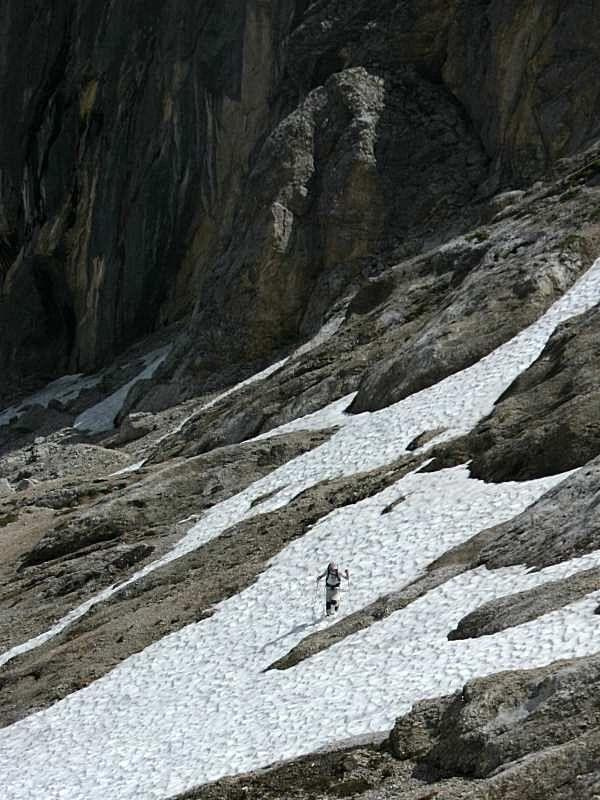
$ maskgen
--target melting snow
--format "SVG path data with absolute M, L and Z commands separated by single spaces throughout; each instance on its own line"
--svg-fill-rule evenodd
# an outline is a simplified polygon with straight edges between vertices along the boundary
M 99 433 L 113 428 L 115 418 L 121 410 L 131 388 L 138 382 L 152 377 L 160 365 L 166 358 L 170 349 L 170 345 L 147 354 L 143 360 L 144 368 L 139 374 L 108 397 L 80 414 L 75 421 L 74 427 L 87 433 Z
M 86 432 L 96 433 L 111 429 L 115 418 L 121 409 L 131 387 L 140 380 L 150 378 L 167 356 L 170 345 L 145 355 L 143 362 L 144 368 L 137 376 L 108 397 L 81 413 L 75 421 L 74 427 Z M 54 399 L 64 402 L 74 398 L 83 391 L 97 386 L 101 380 L 101 374 L 88 376 L 80 374 L 62 376 L 39 391 L 27 397 L 17 406 L 12 406 L 0 412 L 0 426 L 8 425 L 13 419 L 22 416 L 30 405 L 40 405 L 46 407 Z
M 330 514 L 276 556 L 254 585 L 217 606 L 214 616 L 160 640 L 84 690 L 0 732 L 0 778 L 6 800 L 28 800 L 36 796 L 61 800 L 118 800 L 164 798 L 220 776 L 249 770 L 350 737 L 383 730 L 418 699 L 456 690 L 469 678 L 503 669 L 534 666 L 596 651 L 595 595 L 539 619 L 480 639 L 448 642 L 447 635 L 464 615 L 486 601 L 600 564 L 600 552 L 531 574 L 521 566 L 489 572 L 484 567 L 457 577 L 402 610 L 284 672 L 262 670 L 308 634 L 331 623 L 319 616 L 322 599 L 315 597 L 315 576 L 332 556 L 351 569 L 351 586 L 343 596 L 341 615 L 348 614 L 419 575 L 430 560 L 483 528 L 515 516 L 565 476 L 520 483 L 486 484 L 469 478 L 465 467 L 428 474 L 410 474 L 376 496 Z M 451 429 L 446 436 L 470 429 L 514 378 L 537 357 L 556 324 L 600 301 L 600 261 L 536 323 L 472 367 L 379 412 L 351 417 L 343 414 L 348 398 L 279 430 L 340 424 L 342 429 L 321 447 L 302 455 L 206 513 L 171 552 L 118 587 L 110 587 L 46 633 L 0 656 L 0 664 L 46 640 L 116 591 L 209 540 L 243 518 L 284 505 L 299 492 L 321 480 L 383 465 L 402 455 L 407 444 L 422 431 L 443 426 Z M 280 488 L 280 492 L 251 510 L 251 500 Z M 381 511 L 401 494 L 407 499 L 382 517 Z

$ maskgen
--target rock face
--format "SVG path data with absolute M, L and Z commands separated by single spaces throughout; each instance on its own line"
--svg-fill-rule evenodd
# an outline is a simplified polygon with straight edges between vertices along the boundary
M 580 273 L 578 265 L 591 263 L 598 232 L 593 224 L 584 225 L 581 236 L 569 239 L 557 229 L 539 227 L 553 202 L 546 198 L 536 205 L 535 221 L 529 220 L 509 230 L 502 220 L 467 235 L 467 242 L 458 240 L 432 253 L 426 262 L 427 273 L 437 276 L 431 287 L 431 315 L 422 314 L 414 334 L 397 342 L 398 346 L 386 357 L 368 366 L 361 380 L 358 393 L 351 406 L 352 412 L 373 411 L 399 401 L 449 375 L 474 363 L 537 319 Z M 416 276 L 411 273 L 411 291 L 416 289 Z M 402 320 L 394 319 L 394 328 Z
M 599 23 L 591 6 L 583 0 L 566 6 L 557 0 L 545 4 L 515 0 L 482 4 L 475 0 L 456 3 L 456 14 L 450 28 L 447 50 L 448 57 L 443 68 L 444 79 L 472 119 L 495 163 L 495 172 L 512 180 L 529 180 L 558 157 L 575 151 L 597 131 L 586 110 L 598 103 L 597 91 L 583 80 L 575 95 L 566 90 L 568 83 L 598 62 L 600 51 L 597 40 L 587 45 L 588 31 Z M 580 51 L 577 42 L 585 43 Z
M 1 107 L 20 110 L 13 126 L 2 134 L 1 230 L 3 245 L 0 328 L 4 342 L 2 370 L 22 375 L 92 367 L 105 361 L 124 345 L 162 323 L 190 310 L 186 260 L 202 261 L 197 251 L 214 247 L 217 236 L 212 216 L 227 215 L 227 198 L 236 196 L 249 153 L 266 126 L 268 92 L 272 83 L 274 49 L 293 10 L 289 5 L 239 2 L 195 4 L 180 0 L 119 10 L 100 0 L 85 5 L 69 3 L 39 14 L 31 6 L 5 5 L 1 21 L 5 37 L 3 72 L 11 71 L 12 80 L 2 82 Z M 217 133 L 223 124 L 228 130 L 226 138 Z
M 28 5 L 6 2 L 0 16 L 4 37 L 0 106 L 12 121 L 0 134 L 0 368 L 5 378 L 4 393 L 61 372 L 98 367 L 135 338 L 196 310 L 170 372 L 182 369 L 201 383 L 220 364 L 262 357 L 320 323 L 326 303 L 340 296 L 372 258 L 388 258 L 396 246 L 413 253 L 464 223 L 471 199 L 536 177 L 559 158 L 575 153 L 598 132 L 596 82 L 585 79 L 598 69 L 598 18 L 588 3 L 490 2 L 380 2 L 319 3 L 229 0 L 221 4 L 172 0 L 127 10 L 96 0 L 85 5 L 68 3 L 39 13 Z

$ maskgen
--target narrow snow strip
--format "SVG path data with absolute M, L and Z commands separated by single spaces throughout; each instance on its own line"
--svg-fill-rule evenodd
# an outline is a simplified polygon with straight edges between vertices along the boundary
M 139 374 L 108 397 L 80 414 L 75 421 L 74 425 L 76 429 L 90 433 L 99 433 L 113 428 L 115 418 L 121 410 L 131 388 L 139 381 L 151 378 L 168 354 L 171 346 L 167 346 L 146 355 L 143 360 L 144 368 Z
M 145 462 L 145 459 L 142 459 L 123 468 L 117 471 L 110 473 L 108 477 L 114 477 L 126 474 L 137 471 L 142 468 Z
M 190 420 L 203 412 L 217 404 L 227 397 L 252 384 L 268 377 L 277 371 L 288 362 L 289 356 L 283 359 L 270 365 L 263 370 L 238 383 L 216 396 L 186 417 L 172 430 L 171 430 L 157 440 L 155 446 L 181 431 Z
M 192 418 L 221 402 L 225 398 L 240 391 L 250 385 L 265 379 L 275 373 L 289 362 L 311 351 L 332 337 L 342 324 L 345 316 L 341 315 L 326 322 L 313 338 L 301 346 L 290 355 L 270 365 L 263 370 L 236 384 L 212 399 L 181 421 L 173 430 L 169 431 L 155 442 L 155 446 L 181 431 Z
M 338 331 L 345 319 L 345 314 L 340 314 L 327 321 L 315 335 L 315 336 L 301 346 L 290 356 L 290 360 L 300 357 L 313 350 L 330 339 Z
M 256 437 L 264 439 L 277 434 L 306 429 L 320 429 L 334 425 L 346 425 L 354 429 L 362 423 L 371 426 L 378 432 L 381 427 L 385 427 L 390 409 L 401 409 L 408 419 L 406 427 L 418 433 L 443 427 L 449 428 L 436 442 L 470 431 L 480 418 L 490 413 L 497 399 L 513 381 L 537 359 L 556 327 L 571 317 L 582 313 L 600 302 L 600 258 L 543 316 L 520 333 L 470 367 L 451 375 L 434 385 L 410 396 L 396 405 L 371 414 L 349 415 L 343 413 L 355 396 L 355 393 L 340 399 L 320 410 Z M 414 424 L 417 418 L 420 422 L 418 428 Z
M 288 356 L 269 366 L 260 372 L 253 375 L 222 393 L 210 401 L 199 410 L 202 411 L 215 405 L 223 399 L 254 383 L 263 380 L 276 372 L 289 362 L 311 351 L 332 337 L 340 327 L 344 319 L 343 315 L 331 319 L 316 333 L 314 337 L 301 346 Z
M 210 509 L 166 555 L 147 565 L 124 582 L 105 590 L 73 610 L 50 629 L 0 655 L 0 667 L 19 654 L 32 650 L 63 631 L 96 605 L 157 569 L 197 548 L 243 519 L 283 506 L 302 491 L 324 480 L 379 467 L 391 462 L 404 452 L 407 445 L 423 431 L 441 427 L 448 428 L 448 436 L 471 429 L 478 419 L 491 411 L 494 402 L 518 375 L 536 359 L 555 327 L 573 314 L 580 313 L 600 301 L 600 260 L 533 325 L 474 365 L 381 411 L 351 416 L 342 413 L 348 398 L 339 400 L 322 410 L 273 431 L 269 435 L 285 431 L 327 427 L 335 423 L 342 428 L 323 445 L 294 459 L 253 484 L 242 492 Z M 252 501 L 279 489 L 277 493 L 258 507 L 251 508 Z

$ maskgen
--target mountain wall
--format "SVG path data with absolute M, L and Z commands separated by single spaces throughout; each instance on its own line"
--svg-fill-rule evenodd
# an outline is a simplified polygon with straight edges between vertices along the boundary
M 1 7 L 0 108 L 6 121 L 0 132 L 0 391 L 3 397 L 62 373 L 97 369 L 138 338 L 181 319 L 186 321 L 171 374 L 178 370 L 201 385 L 220 365 L 256 361 L 319 327 L 327 310 L 354 283 L 399 258 L 421 253 L 472 222 L 484 200 L 502 188 L 526 185 L 599 134 L 600 13 L 595 1 L 502 0 L 295 2 L 291 0 L 147 0 L 116 4 L 107 0 L 70 0 L 45 7 L 8 0 Z

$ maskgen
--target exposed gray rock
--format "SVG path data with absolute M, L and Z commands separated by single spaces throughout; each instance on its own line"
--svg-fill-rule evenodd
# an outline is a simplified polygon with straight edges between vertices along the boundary
M 535 670 L 503 673 L 469 682 L 460 693 L 438 700 L 424 701 L 415 705 L 411 713 L 397 721 L 389 740 L 392 751 L 397 758 L 416 760 L 436 769 L 445 776 L 458 775 L 479 778 L 488 777 L 501 767 L 536 752 L 566 744 L 586 733 L 595 733 L 588 745 L 596 752 L 600 721 L 600 709 L 597 702 L 600 671 L 600 657 L 596 656 L 576 661 L 567 661 Z M 585 763 L 587 747 L 583 747 L 577 756 Z
M 119 430 L 114 440 L 119 445 L 134 441 L 145 436 L 157 427 L 157 423 L 155 418 L 152 414 L 139 412 L 127 415 L 120 425 Z
M 406 500 L 405 496 L 401 495 L 398 498 L 384 508 L 381 513 L 384 514 L 391 513 L 395 508 Z
M 17 482 L 15 486 L 15 490 L 19 492 L 26 491 L 26 490 L 34 488 L 36 482 L 29 478 L 22 478 Z
M 400 788 L 422 787 L 424 783 L 411 775 L 412 765 L 400 762 L 374 744 L 366 743 L 317 753 L 244 776 L 223 779 L 180 796 L 178 800 L 256 800 L 315 800 L 325 798 L 361 797 L 365 800 L 381 800 L 395 797 Z
M 407 445 L 406 450 L 411 451 L 418 450 L 443 433 L 447 429 L 443 428 L 436 429 L 425 431 L 416 437 Z
M 510 209 L 514 210 L 514 206 L 520 203 L 525 198 L 525 191 L 521 189 L 503 192 L 496 195 L 489 201 L 489 207 L 491 212 L 494 213 L 495 218 L 501 213 L 506 216 L 506 210 Z
M 597 512 L 598 490 L 600 483 L 600 459 L 595 459 L 573 475 L 568 477 L 544 495 L 528 509 L 510 521 L 489 529 L 476 536 L 464 545 L 448 553 L 438 563 L 459 560 L 464 556 L 472 566 L 485 565 L 490 569 L 520 564 L 532 567 L 543 567 L 562 562 L 598 550 L 600 545 L 600 532 Z
M 74 420 L 73 416 L 67 413 L 40 405 L 35 404 L 25 409 L 24 413 L 13 420 L 10 424 L 10 431 L 19 434 L 27 434 L 35 432 L 39 435 L 70 426 Z
M 118 539 L 123 535 L 125 526 L 119 521 L 91 515 L 84 519 L 77 519 L 72 522 L 59 525 L 54 529 L 46 533 L 38 543 L 27 554 L 22 561 L 18 571 L 66 556 L 72 558 L 76 553 L 92 546 L 99 546 L 103 543 Z
M 48 437 L 42 445 L 26 445 L 12 450 L 0 458 L 0 475 L 15 483 L 20 476 L 42 481 L 68 478 L 77 479 L 84 483 L 91 474 L 107 474 L 126 466 L 130 460 L 126 454 L 95 445 L 73 442 L 67 437 Z

